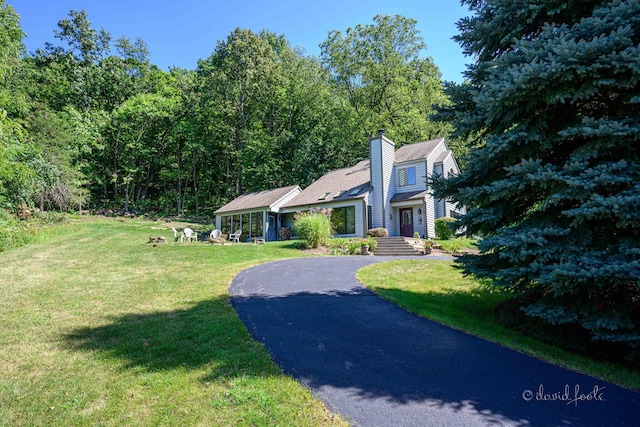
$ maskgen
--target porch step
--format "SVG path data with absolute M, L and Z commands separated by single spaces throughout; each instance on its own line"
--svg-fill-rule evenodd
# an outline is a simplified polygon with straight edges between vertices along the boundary
M 422 254 L 415 250 L 411 245 L 406 242 L 404 237 L 388 237 L 384 238 L 376 238 L 378 245 L 373 255 L 380 256 L 417 256 Z

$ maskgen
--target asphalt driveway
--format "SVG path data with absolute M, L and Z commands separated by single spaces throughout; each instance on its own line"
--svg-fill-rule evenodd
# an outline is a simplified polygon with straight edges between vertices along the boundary
M 377 257 L 319 257 L 280 261 L 261 265 L 243 271 L 233 281 L 230 288 L 232 304 L 254 339 L 262 342 L 274 360 L 285 372 L 303 383 L 332 410 L 355 425 L 372 426 L 640 426 L 640 394 L 597 379 L 566 370 L 413 315 L 380 298 L 360 285 L 354 273 L 363 266 L 391 258 Z

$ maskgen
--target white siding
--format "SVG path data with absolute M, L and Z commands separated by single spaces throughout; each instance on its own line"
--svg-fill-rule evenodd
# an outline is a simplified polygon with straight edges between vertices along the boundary
M 391 221 L 389 217 L 390 213 L 390 200 L 393 195 L 392 193 L 394 178 L 393 169 L 395 154 L 395 148 L 394 144 L 383 136 L 380 136 L 370 141 L 370 163 L 371 183 L 372 189 L 370 193 L 369 200 L 372 207 L 373 224 L 373 228 L 382 227 L 388 228 Z
M 448 179 L 451 172 L 455 175 L 459 175 L 460 171 L 456 161 L 452 155 L 450 155 L 443 161 L 443 167 L 445 175 Z M 447 200 L 446 205 L 446 211 L 445 216 L 453 216 L 453 212 L 465 213 L 465 208 L 459 209 L 456 203 L 453 203 Z
M 434 200 L 434 220 L 441 217 L 446 216 L 445 209 L 445 200 Z M 433 170 L 433 175 L 435 176 L 437 175 L 444 176 L 443 168 L 443 164 L 439 163 L 434 165 Z
M 402 193 L 418 191 L 424 191 L 427 187 L 427 163 L 424 161 L 410 162 L 395 165 L 393 175 L 394 180 L 393 187 L 394 193 Z M 400 186 L 399 179 L 399 171 L 402 169 L 411 168 L 411 167 L 415 168 L 416 180 L 415 184 Z
M 272 213 L 273 212 L 279 212 L 281 207 L 282 206 L 291 200 L 300 193 L 301 193 L 301 189 L 297 188 L 290 192 L 271 206 Z

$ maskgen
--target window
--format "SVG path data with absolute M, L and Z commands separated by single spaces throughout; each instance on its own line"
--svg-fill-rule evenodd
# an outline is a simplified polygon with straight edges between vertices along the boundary
M 242 230 L 242 236 L 245 238 L 250 237 L 250 214 L 246 213 L 241 215 L 241 223 L 239 227 L 237 228 Z
M 359 194 L 361 190 L 362 187 L 357 187 L 354 189 L 350 191 L 349 196 L 354 196 Z
M 348 207 L 334 208 L 331 217 L 331 221 L 333 229 L 336 234 L 355 234 L 355 206 L 350 206 Z
M 261 237 L 263 234 L 262 224 L 263 220 L 263 213 L 261 212 L 255 212 L 251 214 L 251 236 L 254 237 Z
M 321 196 L 317 199 L 320 200 L 325 200 L 331 193 L 332 192 L 327 192 L 328 193 L 325 193 Z
M 398 180 L 399 186 L 416 185 L 416 174 L 415 167 L 410 167 L 408 168 L 398 169 Z

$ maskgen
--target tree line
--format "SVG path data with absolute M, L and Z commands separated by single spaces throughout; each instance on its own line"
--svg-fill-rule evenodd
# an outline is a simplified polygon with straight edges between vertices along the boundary
M 16 12 L 0 0 L 2 32 L 0 81 L 1 85 L 0 205 L 11 210 L 24 206 L 58 210 L 111 207 L 128 211 L 206 215 L 241 193 L 294 184 L 305 186 L 331 169 L 349 166 L 367 156 L 367 138 L 381 127 L 400 145 L 449 134 L 450 125 L 429 119 L 436 105 L 447 103 L 437 65 L 425 54 L 425 45 L 412 19 L 400 16 L 377 16 L 368 24 L 344 31 L 332 30 L 322 44 L 320 57 L 307 56 L 282 36 L 266 30 L 258 33 L 239 27 L 214 45 L 210 56 L 199 60 L 194 70 L 175 68 L 165 71 L 152 64 L 145 41 L 124 36 L 114 40 L 107 30 L 93 28 L 85 10 L 71 10 L 67 17 L 59 20 L 52 40 L 34 52 L 26 53 L 22 44 L 23 33 Z

